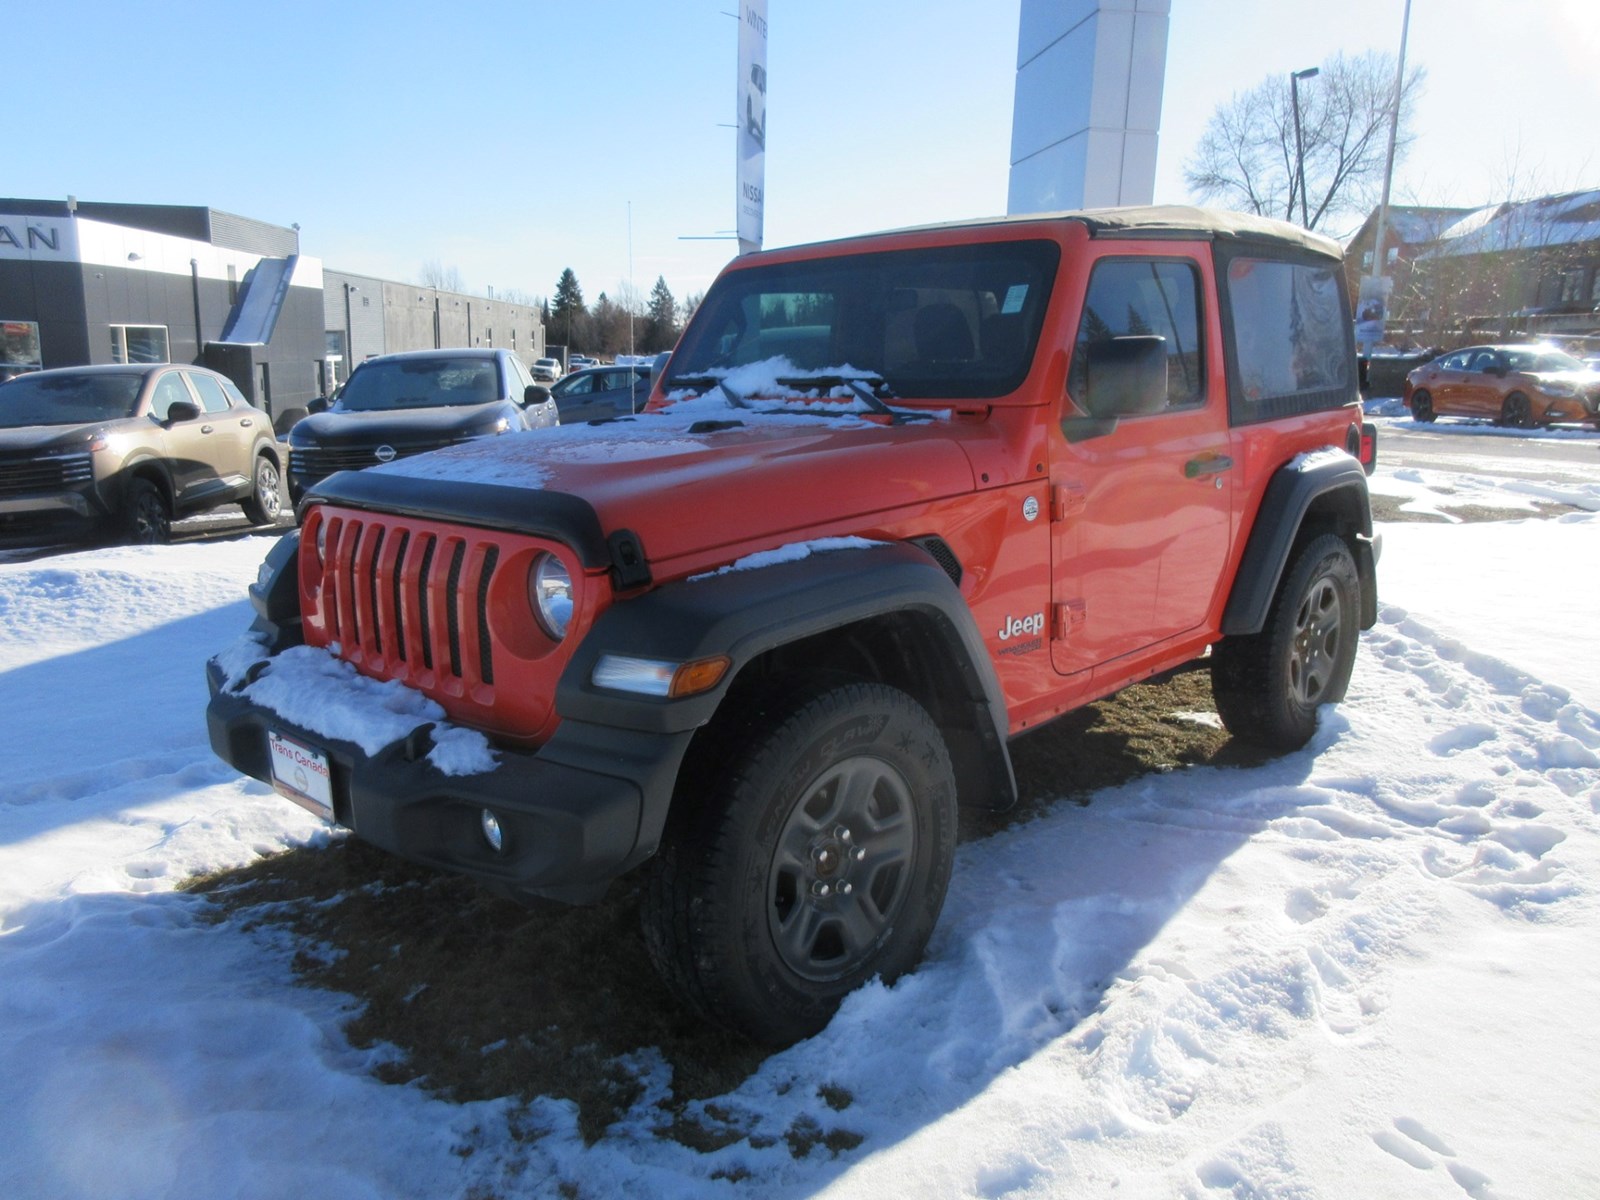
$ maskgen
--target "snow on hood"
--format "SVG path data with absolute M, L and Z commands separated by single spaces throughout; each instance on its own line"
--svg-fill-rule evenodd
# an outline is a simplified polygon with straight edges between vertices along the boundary
M 594 506 L 606 529 L 628 528 L 640 533 L 651 559 L 658 560 L 770 535 L 779 545 L 791 531 L 954 494 L 974 487 L 973 469 L 959 443 L 964 437 L 990 436 L 986 430 L 933 418 L 893 425 L 870 418 L 870 407 L 853 396 L 846 401 L 797 400 L 776 378 L 834 373 L 800 372 L 782 360 L 727 372 L 725 378 L 753 407 L 738 407 L 719 389 L 677 400 L 661 411 L 598 422 L 507 434 L 367 469 L 385 475 L 462 483 L 536 487 L 581 496 Z M 793 495 L 798 499 L 790 511 L 764 501 Z

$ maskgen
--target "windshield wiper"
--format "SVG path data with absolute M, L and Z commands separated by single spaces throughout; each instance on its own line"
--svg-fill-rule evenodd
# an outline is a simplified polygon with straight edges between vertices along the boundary
M 837 387 L 846 387 L 876 415 L 888 417 L 894 423 L 933 419 L 932 414 L 894 409 L 884 402 L 884 397 L 895 398 L 895 393 L 881 376 L 818 375 L 805 377 L 779 377 L 776 382 L 783 386 L 806 390 L 830 390 Z

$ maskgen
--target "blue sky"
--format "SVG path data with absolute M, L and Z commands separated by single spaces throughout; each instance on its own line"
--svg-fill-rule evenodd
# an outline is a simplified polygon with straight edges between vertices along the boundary
M 426 3 L 286 0 L 253 5 L 177 0 L 145 8 L 68 0 L 13 28 L 0 93 L 12 118 L 0 185 L 8 195 L 204 205 L 302 228 L 302 249 L 332 267 L 414 280 L 427 260 L 458 268 L 467 286 L 550 295 L 562 268 L 574 268 L 589 300 L 624 287 L 630 276 L 641 294 L 662 274 L 679 297 L 704 287 L 733 250 L 732 242 L 682 240 L 732 229 L 735 95 L 736 0 L 619 0 Z M 1003 212 L 1005 208 L 1019 4 L 1014 0 L 770 0 L 766 245 L 774 246 L 889 227 Z M 1414 0 L 1409 58 L 1430 72 L 1417 123 L 1423 140 L 1396 176 L 1397 201 L 1467 205 L 1497 199 L 1512 168 L 1552 189 L 1600 184 L 1594 122 L 1600 103 L 1600 5 L 1591 0 Z M 1156 200 L 1186 202 L 1180 167 L 1216 105 L 1267 76 L 1319 63 L 1334 53 L 1397 48 L 1403 0 L 1173 0 Z

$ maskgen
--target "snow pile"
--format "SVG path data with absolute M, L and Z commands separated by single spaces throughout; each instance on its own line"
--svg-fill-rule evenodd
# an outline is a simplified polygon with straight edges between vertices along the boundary
M 206 902 L 172 890 L 182 878 L 328 835 L 311 816 L 213 759 L 205 742 L 203 660 L 249 624 L 244 592 L 267 545 L 261 539 L 150 551 L 98 551 L 0 567 L 0 701 L 8 718 L 0 817 L 0 1196 L 123 1197 L 815 1196 L 1454 1197 L 1600 1196 L 1594 1000 L 1600 985 L 1600 724 L 1594 608 L 1600 516 L 1555 521 L 1385 527 L 1380 624 L 1365 636 L 1350 694 L 1306 750 L 1251 769 L 1203 768 L 1152 774 L 960 849 L 949 900 L 924 966 L 892 988 L 863 987 L 822 1034 L 768 1060 L 742 1087 L 688 1114 L 745 1135 L 705 1154 L 665 1137 L 650 1099 L 667 1086 L 666 1066 L 645 1047 L 646 1096 L 594 1146 L 584 1145 L 568 1103 L 453 1105 L 373 1077 L 385 1051 L 353 1051 L 339 1030 L 349 1002 L 292 985 L 290 938 L 205 922 Z M 789 1134 L 838 1135 L 798 1158 Z

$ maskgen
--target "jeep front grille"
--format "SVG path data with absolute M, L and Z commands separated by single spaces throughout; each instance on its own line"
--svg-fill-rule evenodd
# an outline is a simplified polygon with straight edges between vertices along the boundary
M 323 628 L 341 658 L 380 678 L 400 679 L 429 692 L 491 687 L 494 680 L 494 647 L 488 624 L 488 592 L 502 551 L 491 533 L 463 528 L 445 532 L 409 528 L 394 519 L 350 515 L 329 517 L 321 585 Z
M 0 495 L 13 496 L 45 492 L 88 482 L 93 478 L 92 454 L 85 450 L 79 453 L 0 460 Z

